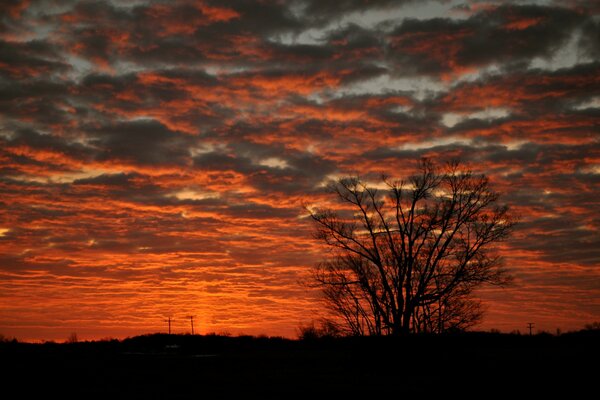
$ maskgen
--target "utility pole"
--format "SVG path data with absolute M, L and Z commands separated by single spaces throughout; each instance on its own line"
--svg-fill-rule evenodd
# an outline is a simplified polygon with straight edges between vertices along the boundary
M 529 335 L 532 336 L 532 330 L 535 324 L 535 323 L 530 322 L 528 323 L 527 323 L 529 331 Z
M 164 322 L 168 322 L 168 334 L 171 335 L 171 324 L 172 318 L 170 315 L 167 320 L 164 320 Z
M 191 316 L 186 317 L 189 318 L 191 323 L 191 334 L 194 335 L 194 323 L 193 321 L 194 317 L 193 315 Z

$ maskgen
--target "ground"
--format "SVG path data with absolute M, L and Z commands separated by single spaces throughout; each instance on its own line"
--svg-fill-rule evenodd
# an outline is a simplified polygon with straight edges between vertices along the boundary
M 384 395 L 396 398 L 420 396 L 426 397 L 459 394 L 467 397 L 514 396 L 564 393 L 571 398 L 596 391 L 600 350 L 598 330 L 554 337 L 549 335 L 525 336 L 475 333 L 441 336 L 415 336 L 400 338 L 346 338 L 297 341 L 278 338 L 269 338 L 175 335 L 147 335 L 119 341 L 89 342 L 61 344 L 32 344 L 5 342 L 0 344 L 3 388 L 5 393 L 18 393 L 17 398 L 32 398 L 36 395 L 85 398 L 229 398 L 251 395 L 261 398 L 330 397 L 334 398 Z

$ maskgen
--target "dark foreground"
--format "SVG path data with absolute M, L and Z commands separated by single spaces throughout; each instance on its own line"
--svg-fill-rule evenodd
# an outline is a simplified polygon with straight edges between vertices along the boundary
M 497 398 L 564 394 L 568 398 L 580 398 L 586 393 L 596 393 L 600 379 L 598 363 L 600 352 L 598 331 L 584 331 L 559 337 L 545 336 L 521 336 L 474 333 L 440 337 L 418 336 L 402 338 L 354 338 L 296 341 L 273 338 L 161 335 L 140 336 L 122 341 L 51 344 L 0 343 L 0 381 L 4 393 L 17 393 L 10 398 L 31 398 L 37 394 L 46 398 L 65 397 L 90 398 L 234 398 L 253 395 L 258 398 L 358 398 L 374 398 L 379 395 L 394 398 L 414 397 L 427 398 L 437 395 L 462 395 L 466 397 Z

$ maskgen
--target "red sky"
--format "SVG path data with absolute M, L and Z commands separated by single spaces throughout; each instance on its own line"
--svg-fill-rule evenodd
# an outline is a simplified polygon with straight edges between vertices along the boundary
M 312 266 L 328 254 L 311 237 L 312 228 L 300 204 L 328 202 L 327 182 L 347 174 L 405 176 L 421 155 L 443 160 L 459 157 L 476 171 L 485 173 L 522 220 L 512 239 L 500 247 L 516 283 L 510 288 L 480 290 L 488 312 L 480 329 L 525 330 L 527 321 L 544 330 L 571 330 L 600 319 L 600 23 L 600 10 L 588 1 L 537 1 L 533 2 L 301 0 L 287 1 L 108 1 L 35 0 L 2 2 L 0 9 L 0 334 L 25 340 L 64 340 L 74 331 L 83 339 L 126 336 L 166 330 L 165 317 L 174 316 L 174 332 L 189 332 L 188 315 L 196 315 L 196 331 L 295 336 L 296 327 L 325 314 L 318 292 L 303 286 Z

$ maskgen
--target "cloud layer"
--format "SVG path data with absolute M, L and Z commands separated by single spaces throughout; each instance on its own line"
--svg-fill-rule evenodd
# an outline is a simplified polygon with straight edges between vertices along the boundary
M 484 328 L 521 329 L 531 320 L 543 329 L 575 329 L 600 317 L 600 117 L 600 10 L 584 2 L 517 2 L 311 1 L 154 1 L 116 2 L 32 0 L 1 3 L 0 16 L 0 333 L 27 339 L 64 338 L 74 329 L 84 338 L 129 335 L 162 329 L 165 315 L 179 316 L 177 330 L 188 330 L 183 316 L 196 314 L 201 330 L 294 335 L 295 326 L 323 313 L 318 294 L 300 284 L 325 251 L 311 238 L 311 226 L 303 216 L 301 202 L 327 202 L 326 182 L 344 174 L 404 176 L 421 156 L 462 159 L 478 171 L 485 172 L 523 220 L 513 239 L 501 248 L 517 280 L 514 288 L 480 292 L 489 309 Z

